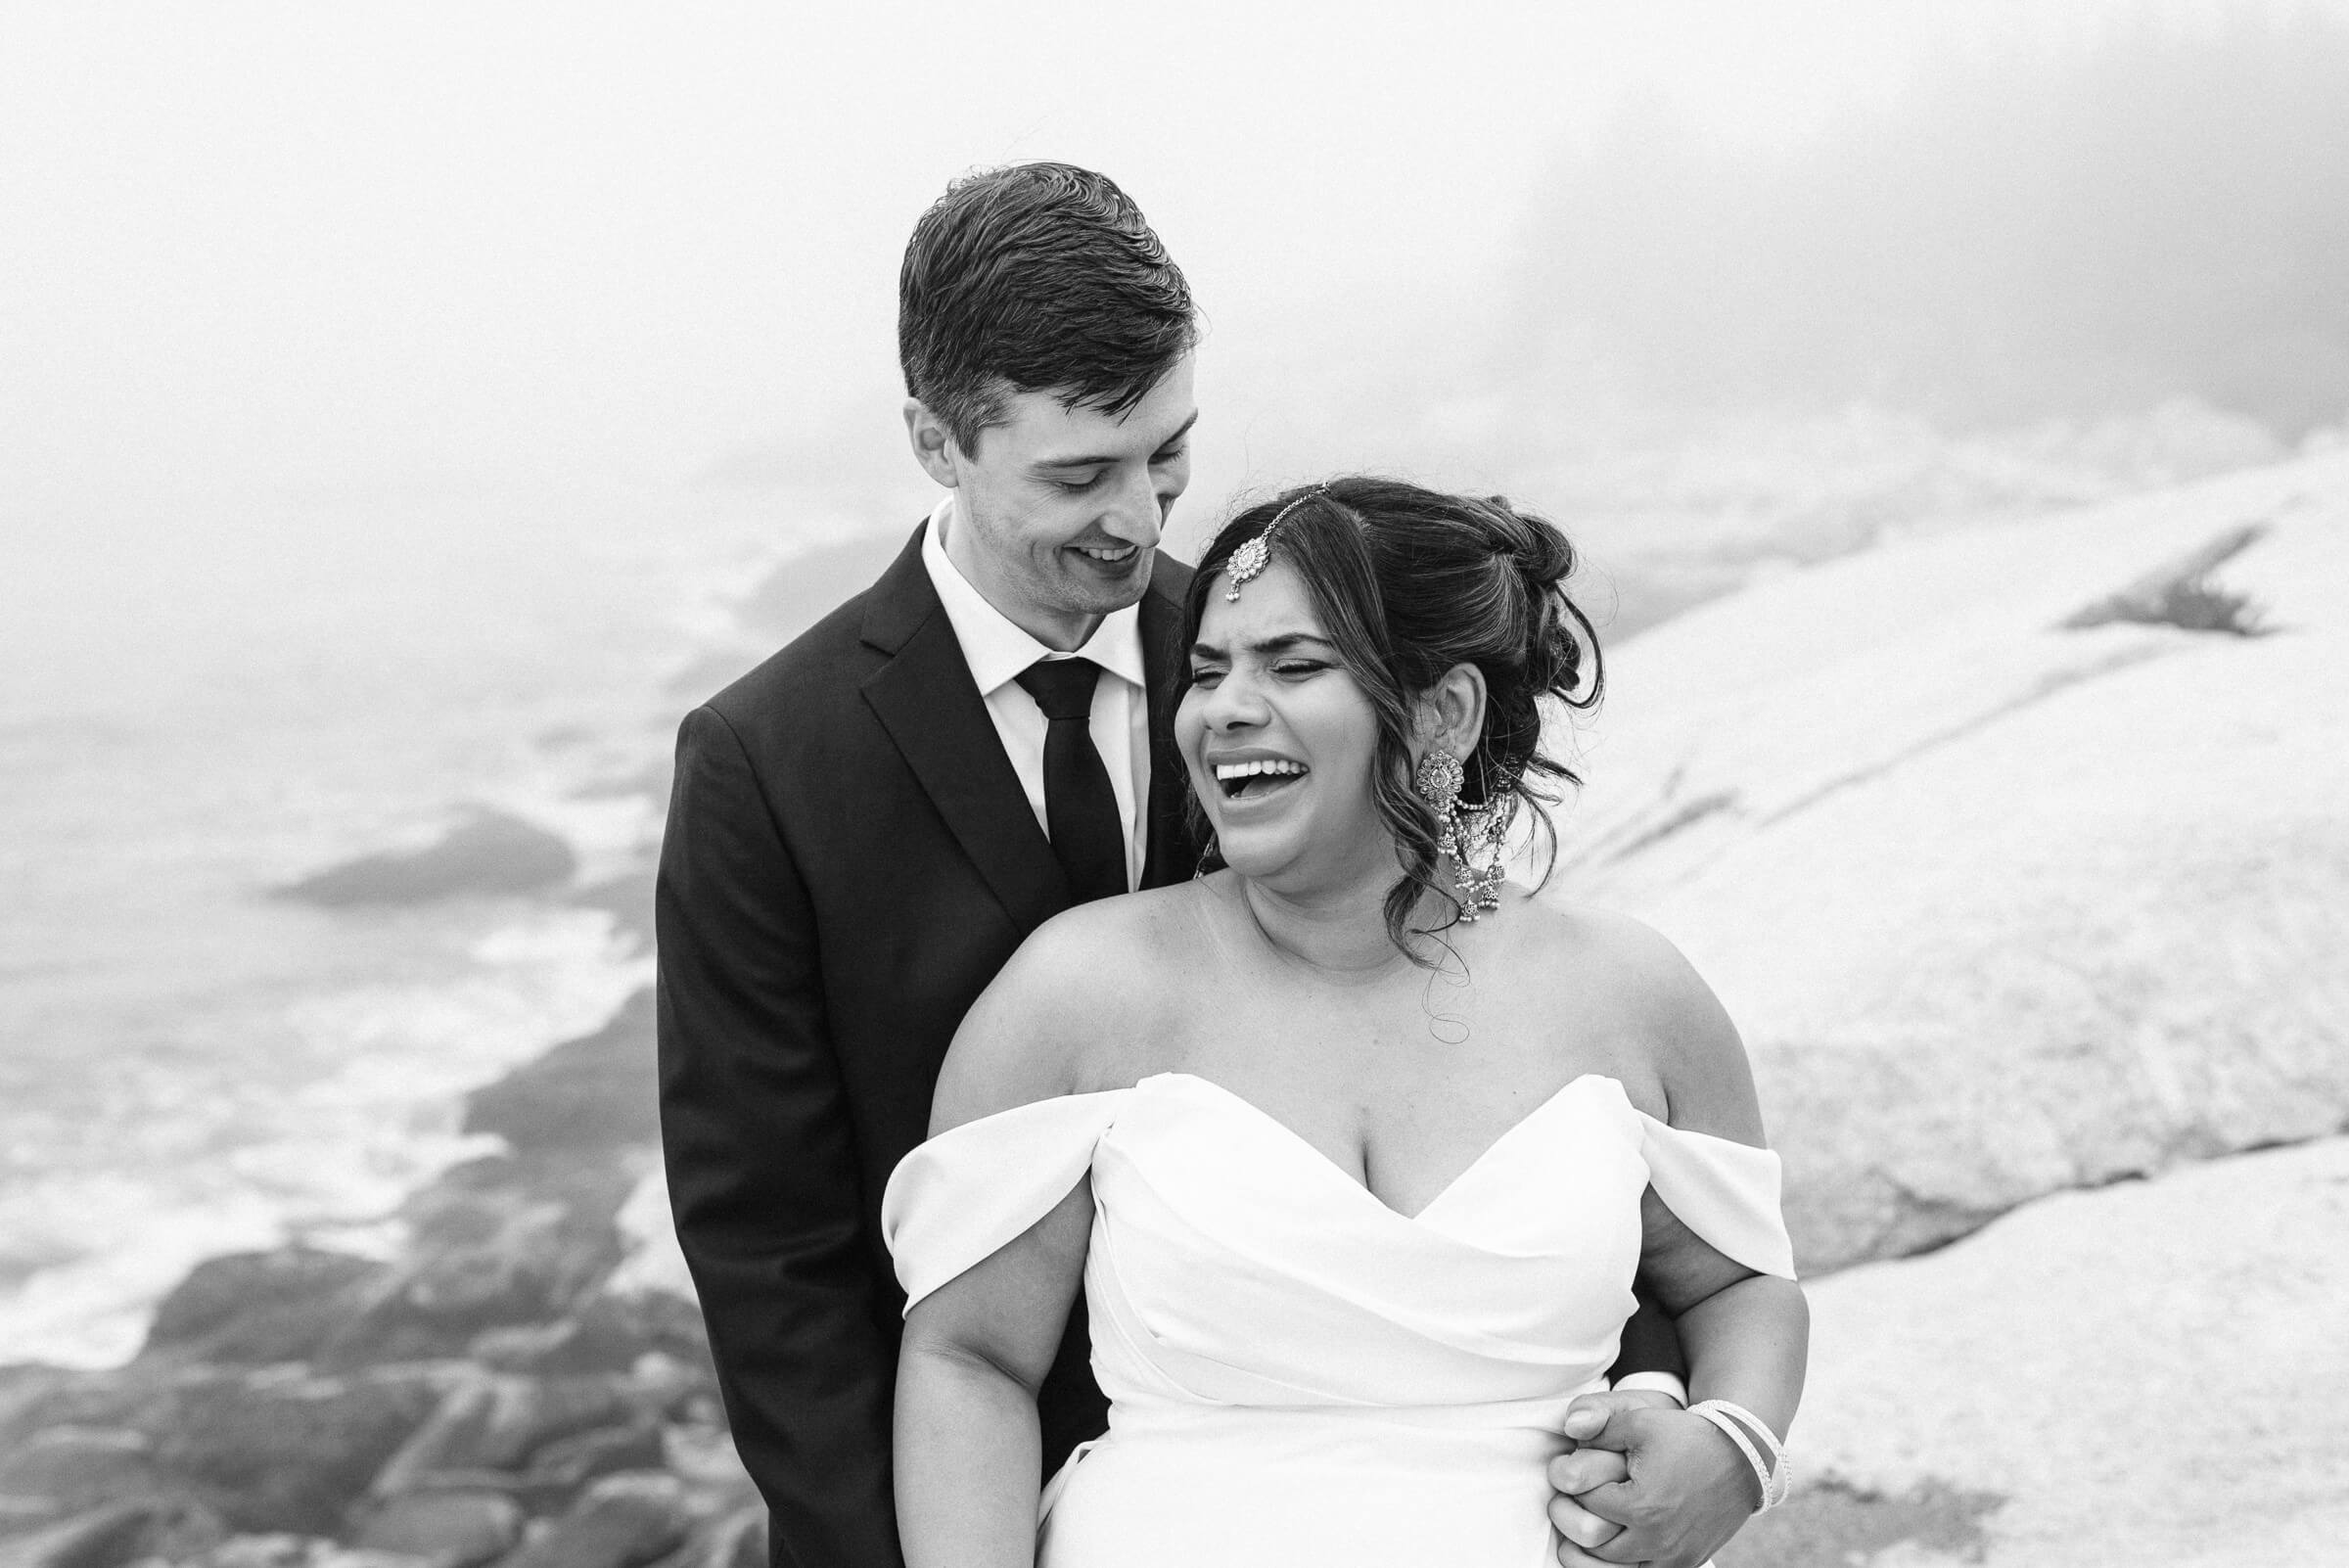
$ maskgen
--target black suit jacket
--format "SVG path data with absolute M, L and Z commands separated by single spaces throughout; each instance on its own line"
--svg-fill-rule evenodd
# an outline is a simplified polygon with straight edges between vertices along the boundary
M 736 1445 L 770 1505 L 770 1553 L 777 1568 L 894 1568 L 900 1560 L 892 1505 L 889 1437 L 902 1298 L 880 1235 L 878 1210 L 890 1171 L 926 1133 L 936 1074 L 963 1014 L 1028 934 L 1073 899 L 994 728 L 920 556 L 920 530 L 879 580 L 683 720 L 657 892 L 661 1112 L 669 1189 L 679 1238 L 696 1283 Z M 1181 822 L 1182 770 L 1170 737 L 1185 569 L 1162 554 L 1140 610 L 1153 745 L 1145 887 L 1188 877 L 1198 854 Z M 1081 1302 L 1039 1403 L 1046 1469 L 1105 1425 L 1105 1404 L 1090 1375 Z

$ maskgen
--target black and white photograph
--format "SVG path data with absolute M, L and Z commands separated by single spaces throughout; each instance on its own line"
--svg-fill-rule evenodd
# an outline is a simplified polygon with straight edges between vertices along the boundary
M 0 1568 L 2339 1568 L 2349 1554 L 2349 0 L 1490 0 L 1099 8 L 1064 3 L 0 2 Z

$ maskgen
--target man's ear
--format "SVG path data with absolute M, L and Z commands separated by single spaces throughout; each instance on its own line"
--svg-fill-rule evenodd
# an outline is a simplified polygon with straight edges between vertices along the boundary
M 960 450 L 944 425 L 927 405 L 918 398 L 907 397 L 902 409 L 913 455 L 928 476 L 944 488 L 959 488 Z
M 1485 678 L 1476 665 L 1464 662 L 1450 669 L 1418 700 L 1417 737 L 1422 751 L 1430 747 L 1440 748 L 1462 760 L 1472 754 L 1483 732 L 1487 698 Z

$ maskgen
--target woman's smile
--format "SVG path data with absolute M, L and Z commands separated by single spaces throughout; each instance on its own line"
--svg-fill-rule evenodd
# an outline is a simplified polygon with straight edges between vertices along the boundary
M 1219 790 L 1227 802 L 1261 800 L 1277 793 L 1305 777 L 1311 770 L 1302 762 L 1287 758 L 1266 757 L 1228 760 L 1208 759 Z

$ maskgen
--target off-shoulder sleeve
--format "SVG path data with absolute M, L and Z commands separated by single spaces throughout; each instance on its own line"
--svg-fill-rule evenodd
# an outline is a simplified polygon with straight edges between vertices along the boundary
M 963 1124 L 917 1146 L 895 1168 L 883 1196 L 882 1226 L 899 1283 L 907 1295 L 906 1310 L 1016 1238 L 1054 1208 L 1088 1172 L 1095 1144 L 1113 1123 L 1130 1089 L 1114 1089 L 1037 1101 Z
M 1781 1165 L 1775 1152 L 1674 1127 L 1639 1112 L 1643 1130 L 1642 1150 L 1656 1193 L 1691 1230 L 1728 1258 L 1760 1272 L 1793 1280 L 1795 1276 L 1790 1241 L 1780 1210 Z

